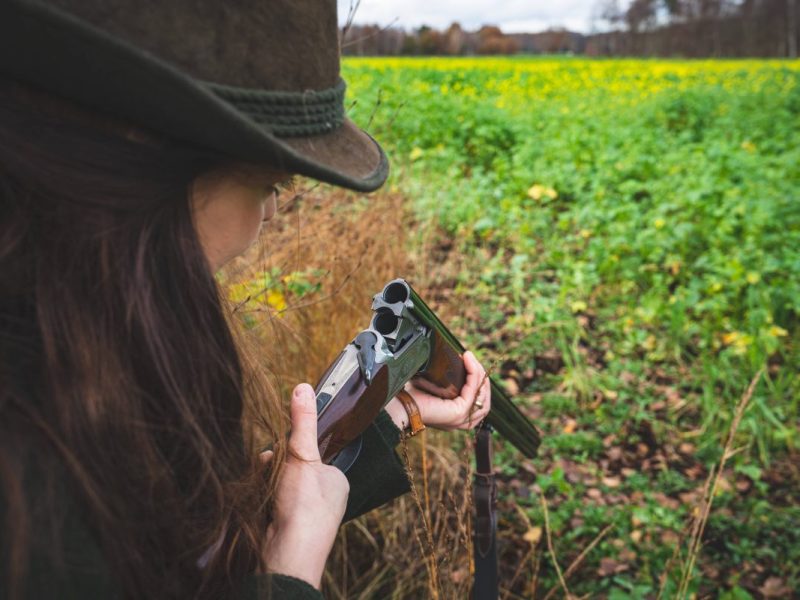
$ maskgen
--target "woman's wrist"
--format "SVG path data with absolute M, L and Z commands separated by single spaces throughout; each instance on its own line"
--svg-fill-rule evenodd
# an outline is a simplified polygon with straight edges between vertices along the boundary
M 321 585 L 321 581 L 330 548 L 320 548 L 319 539 L 313 536 L 306 535 L 308 527 L 301 526 L 299 536 L 296 531 L 288 532 L 286 536 L 279 534 L 268 535 L 268 539 L 264 554 L 264 558 L 266 565 L 266 571 L 270 573 L 289 576 L 302 580 L 319 589 Z
M 388 402 L 384 408 L 400 431 L 404 431 L 408 428 L 409 422 L 409 417 L 404 407 L 398 398 L 394 397 Z
M 397 427 L 403 432 L 407 427 L 411 436 L 418 434 L 426 429 L 420 409 L 413 396 L 405 389 L 400 389 L 392 400 L 395 404 L 389 408 L 388 413 Z M 396 408 L 399 403 L 400 408 Z

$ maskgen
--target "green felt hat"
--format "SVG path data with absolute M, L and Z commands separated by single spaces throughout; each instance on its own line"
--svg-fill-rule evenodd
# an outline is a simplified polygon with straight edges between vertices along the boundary
M 378 144 L 344 115 L 345 85 L 339 74 L 338 24 L 334 0 L 0 0 L 0 75 L 185 142 L 208 148 L 245 162 L 258 163 L 360 191 L 371 191 L 381 186 L 388 174 L 388 160 Z

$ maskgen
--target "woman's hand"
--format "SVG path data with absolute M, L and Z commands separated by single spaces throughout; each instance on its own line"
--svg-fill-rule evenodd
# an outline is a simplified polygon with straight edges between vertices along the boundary
M 404 387 L 412 396 L 417 404 L 424 424 L 431 427 L 446 430 L 471 429 L 478 425 L 489 413 L 491 405 L 490 383 L 485 371 L 472 352 L 466 351 L 463 356 L 466 373 L 466 379 L 458 397 L 454 399 L 442 399 L 417 388 L 411 382 Z M 400 401 L 394 397 L 385 407 L 395 424 L 402 430 L 408 425 L 408 416 Z
M 317 444 L 317 416 L 314 390 L 307 384 L 300 384 L 295 388 L 291 403 L 292 428 L 289 440 L 289 454 L 277 489 L 273 521 L 268 528 L 264 556 L 268 571 L 303 579 L 319 589 L 326 561 L 331 550 L 345 511 L 349 490 L 348 480 L 338 468 L 322 464 Z

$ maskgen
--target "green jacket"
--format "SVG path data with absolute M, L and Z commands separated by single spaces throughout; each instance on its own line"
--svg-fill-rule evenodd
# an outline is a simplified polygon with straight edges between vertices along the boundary
M 62 528 L 61 543 L 65 564 L 57 566 L 43 556 L 34 554 L 30 559 L 22 597 L 26 600 L 119 599 L 124 598 L 102 554 L 99 544 L 78 514 L 69 514 Z M 382 411 L 376 421 L 364 434 L 362 452 L 347 474 L 351 488 L 344 520 L 352 519 L 408 491 L 409 485 L 404 467 L 394 449 L 399 441 L 400 432 L 386 412 Z M 263 598 L 320 600 L 323 595 L 306 582 L 283 575 L 253 575 L 243 582 L 239 590 L 230 600 L 258 600 Z M 8 595 L 7 566 L 0 556 L 0 600 L 5 600 Z M 0 495 L 0 523 L 4 523 L 5 510 Z

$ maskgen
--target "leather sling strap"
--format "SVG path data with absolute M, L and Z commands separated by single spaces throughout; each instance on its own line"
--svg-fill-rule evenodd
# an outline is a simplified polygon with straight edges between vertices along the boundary
M 404 408 L 409 418 L 410 436 L 414 436 L 420 432 L 426 429 L 426 427 L 423 422 L 418 406 L 411 395 L 403 389 L 397 392 L 396 396 L 400 401 Z
M 473 500 L 476 510 L 473 541 L 475 570 L 472 600 L 498 600 L 498 570 L 496 540 L 496 484 L 492 466 L 492 427 L 484 421 L 477 429 L 475 446 L 476 466 L 473 485 Z

